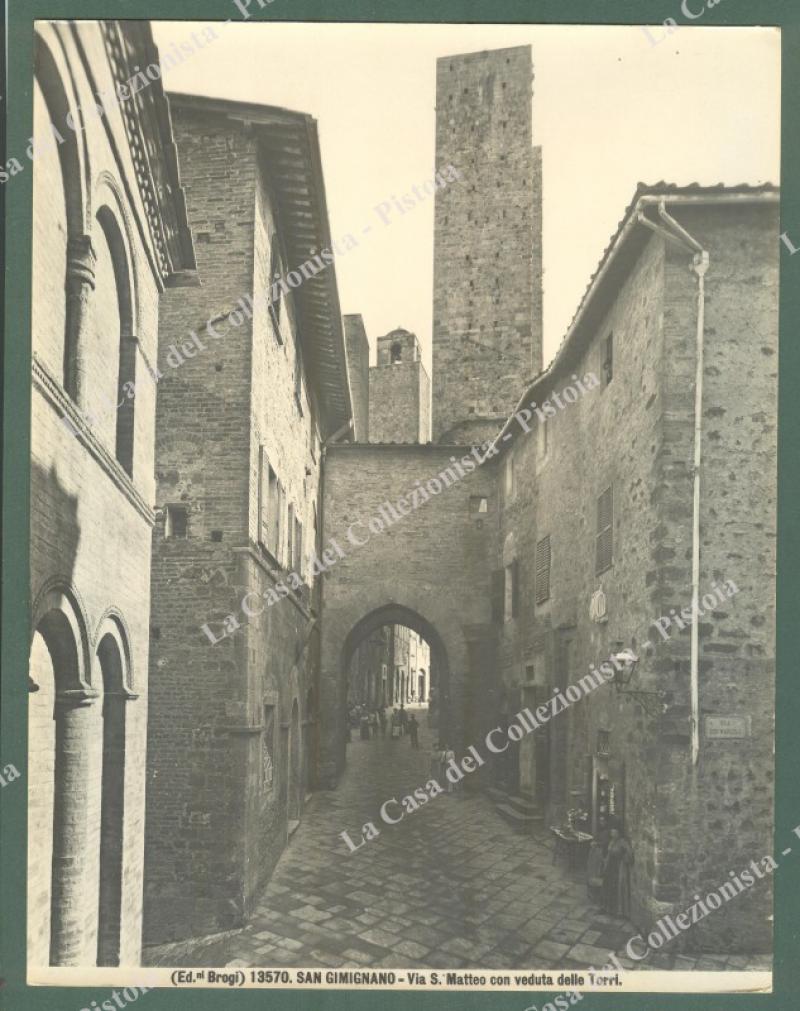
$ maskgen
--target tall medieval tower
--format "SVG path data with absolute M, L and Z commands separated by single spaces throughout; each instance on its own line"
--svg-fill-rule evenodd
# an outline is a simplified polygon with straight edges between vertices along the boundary
M 526 381 L 542 369 L 542 197 L 541 148 L 532 148 L 532 55 L 530 45 L 440 58 L 437 62 L 436 136 L 436 167 L 454 166 L 460 179 L 436 191 L 434 253 L 433 355 L 433 441 L 476 442 L 493 436 L 513 409 Z

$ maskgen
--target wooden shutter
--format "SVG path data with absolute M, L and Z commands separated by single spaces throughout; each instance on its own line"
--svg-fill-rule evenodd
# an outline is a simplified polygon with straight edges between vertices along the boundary
M 596 566 L 596 574 L 600 574 L 611 567 L 613 560 L 613 486 L 609 486 L 600 496 L 597 501 Z
M 279 563 L 283 564 L 285 557 L 285 549 L 286 545 L 284 512 L 285 502 L 285 494 L 284 489 L 280 481 L 277 481 L 276 518 L 276 547 L 275 556 Z
M 492 621 L 496 623 L 502 623 L 504 619 L 505 591 L 505 570 L 499 569 L 492 572 L 491 577 L 491 607 Z
M 303 562 L 302 524 L 300 520 L 295 516 L 294 551 L 295 555 L 293 567 L 297 574 L 301 576 L 304 567 Z
M 294 565 L 295 556 L 294 552 L 295 516 L 294 504 L 289 504 L 288 508 L 287 521 L 286 553 L 285 562 L 287 568 L 292 569 Z
M 550 595 L 550 579 L 551 557 L 550 537 L 548 535 L 537 542 L 536 549 L 535 599 L 538 605 L 549 599 Z
M 264 446 L 259 446 L 258 510 L 258 540 L 264 547 L 269 548 L 269 464 Z

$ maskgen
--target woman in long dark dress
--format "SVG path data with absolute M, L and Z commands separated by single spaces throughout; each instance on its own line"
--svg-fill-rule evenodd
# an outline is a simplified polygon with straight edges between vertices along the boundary
M 620 833 L 618 829 L 612 828 L 610 832 L 608 849 L 606 854 L 603 878 L 603 905 L 606 912 L 612 915 L 630 917 L 630 869 L 634 859 L 631 845 Z

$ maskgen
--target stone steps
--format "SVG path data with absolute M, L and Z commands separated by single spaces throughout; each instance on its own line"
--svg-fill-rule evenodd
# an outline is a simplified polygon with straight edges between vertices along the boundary
M 520 832 L 529 833 L 532 829 L 543 826 L 544 817 L 536 804 L 528 795 L 511 795 L 495 788 L 488 788 L 487 793 L 492 801 L 497 812 L 505 821 Z

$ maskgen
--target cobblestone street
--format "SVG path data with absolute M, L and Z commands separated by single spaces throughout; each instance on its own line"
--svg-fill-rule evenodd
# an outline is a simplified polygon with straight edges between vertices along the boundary
M 554 864 L 548 838 L 522 836 L 502 820 L 484 794 L 442 794 L 392 827 L 381 821 L 377 812 L 386 800 L 410 793 L 430 779 L 430 750 L 434 735 L 422 710 L 420 719 L 420 750 L 411 749 L 409 738 L 361 741 L 355 731 L 348 752 L 348 766 L 338 790 L 314 795 L 247 928 L 145 951 L 146 963 L 177 966 L 345 967 L 442 968 L 601 968 L 614 950 L 625 968 L 723 969 L 766 968 L 769 961 L 741 956 L 692 958 L 661 952 L 638 964 L 624 956 L 625 943 L 638 932 L 631 923 L 605 914 L 588 902 L 582 877 Z M 357 844 L 365 821 L 374 821 L 381 834 L 352 853 L 338 834 L 345 830 Z

